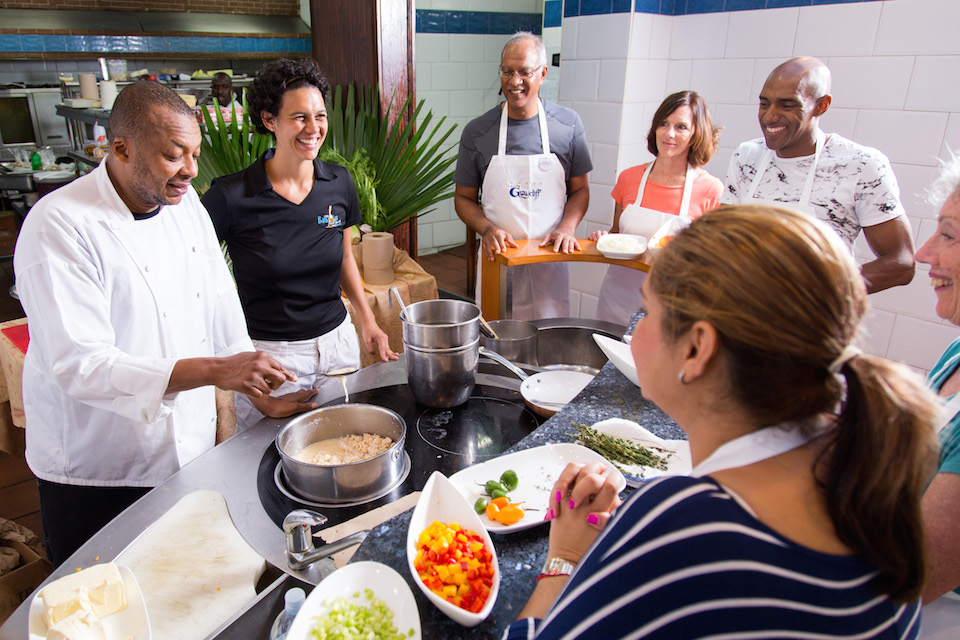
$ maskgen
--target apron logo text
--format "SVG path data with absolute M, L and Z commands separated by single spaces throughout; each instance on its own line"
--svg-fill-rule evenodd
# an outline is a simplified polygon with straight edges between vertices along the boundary
M 317 220 L 319 225 L 324 225 L 328 228 L 331 228 L 343 226 L 343 221 L 335 214 L 329 213 L 322 216 L 318 216 Z
M 542 189 L 522 190 L 517 184 L 509 189 L 509 194 L 511 197 L 525 199 L 538 199 Z

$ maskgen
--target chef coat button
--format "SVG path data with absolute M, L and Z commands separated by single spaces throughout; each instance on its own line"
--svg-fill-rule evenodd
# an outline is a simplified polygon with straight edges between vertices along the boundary
M 198 247 L 194 246 L 192 247 L 191 248 L 192 252 L 196 253 L 197 252 L 197 248 Z
M 166 318 L 168 317 L 168 312 L 166 311 L 163 312 L 163 317 Z
M 196 295 L 197 298 L 199 299 L 201 296 L 201 292 L 197 292 Z
M 144 269 L 145 272 L 149 272 L 150 270 L 150 266 L 145 264 Z

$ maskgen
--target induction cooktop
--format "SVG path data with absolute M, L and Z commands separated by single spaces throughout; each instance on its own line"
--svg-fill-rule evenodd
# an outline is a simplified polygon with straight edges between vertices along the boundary
M 279 467 L 280 457 L 273 443 L 266 449 L 259 465 L 257 483 L 260 500 L 269 517 L 280 527 L 286 514 L 295 509 L 306 508 L 319 511 L 328 518 L 327 527 L 347 521 L 372 509 L 392 502 L 412 492 L 421 490 L 432 472 L 438 470 L 448 476 L 464 468 L 499 455 L 537 428 L 542 420 L 526 408 L 519 392 L 488 385 L 477 385 L 470 399 L 463 405 L 449 409 L 429 408 L 416 402 L 406 385 L 393 385 L 350 394 L 350 402 L 373 404 L 389 408 L 403 417 L 407 427 L 405 443 L 405 474 L 400 482 L 379 497 L 361 504 L 317 504 L 299 498 L 287 485 Z M 342 404 L 341 398 L 323 406 Z

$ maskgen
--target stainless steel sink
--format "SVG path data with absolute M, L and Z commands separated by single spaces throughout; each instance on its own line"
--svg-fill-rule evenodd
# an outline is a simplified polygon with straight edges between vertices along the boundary
M 626 326 L 603 321 L 577 318 L 559 318 L 555 319 L 532 321 L 540 329 L 537 335 L 538 347 L 538 361 L 541 368 L 556 364 L 579 365 L 600 369 L 607 362 L 607 358 L 592 337 L 595 332 L 619 341 L 626 330 Z
M 268 562 L 267 568 L 256 585 L 257 596 L 231 619 L 210 635 L 208 639 L 218 638 L 226 640 L 261 640 L 268 638 L 272 624 L 284 607 L 284 595 L 290 588 L 299 587 L 309 594 L 314 585 L 301 581 Z

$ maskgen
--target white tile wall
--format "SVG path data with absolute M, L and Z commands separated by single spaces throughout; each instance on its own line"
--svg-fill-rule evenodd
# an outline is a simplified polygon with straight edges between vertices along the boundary
M 815 55 L 827 62 L 833 73 L 833 106 L 821 121 L 824 129 L 880 149 L 892 160 L 918 246 L 935 231 L 936 210 L 924 201 L 924 191 L 937 173 L 936 159 L 947 157 L 947 146 L 960 152 L 960 81 L 960 42 L 955 33 L 960 20 L 960 3 L 956 0 L 886 0 L 882 1 L 670 17 L 635 14 L 621 47 L 609 42 L 614 36 L 594 18 L 566 18 L 562 24 L 564 61 L 605 58 L 590 43 L 612 50 L 616 65 L 627 51 L 626 80 L 618 129 L 610 123 L 611 97 L 601 77 L 594 102 L 579 97 L 570 105 L 581 112 L 596 156 L 602 156 L 591 176 L 591 204 L 581 228 L 585 235 L 611 221 L 613 204 L 608 194 L 617 172 L 650 159 L 644 139 L 653 113 L 664 95 L 690 87 L 704 94 L 718 123 L 724 126 L 720 148 L 706 168 L 722 179 L 733 150 L 739 142 L 760 136 L 756 118 L 756 98 L 770 70 L 792 55 Z M 935 315 L 935 300 L 924 265 L 920 265 L 913 283 L 871 296 L 862 339 L 868 351 L 903 361 L 919 372 L 929 370 L 942 350 L 960 331 Z M 573 277 L 572 299 L 586 318 L 595 310 L 596 278 L 588 273 Z M 611 148 L 617 150 L 615 175 L 601 175 L 610 171 Z M 665 61 L 666 67 L 657 67 L 652 61 Z
M 799 12 L 799 8 L 784 8 L 778 9 L 730 12 L 728 34 L 726 43 L 725 58 L 746 58 L 753 59 L 759 57 L 789 58 L 792 54 Z
M 600 59 L 627 58 L 630 30 L 630 20 L 624 18 L 625 14 L 608 14 L 610 15 L 587 16 L 579 19 L 581 24 L 577 34 L 577 50 L 579 59 Z
M 912 86 L 911 77 L 916 57 L 910 56 L 889 57 L 885 56 L 869 57 L 848 57 L 836 56 L 825 61 L 829 66 L 833 81 L 833 105 L 853 108 L 874 109 L 903 109 L 906 101 L 908 88 Z
M 814 7 L 801 7 L 798 23 L 793 55 L 809 55 L 819 57 L 872 55 L 882 6 L 889 2 L 866 2 L 864 3 L 823 5 Z

